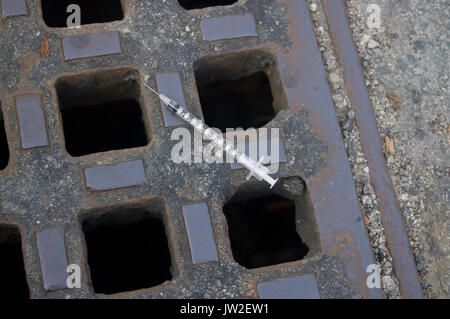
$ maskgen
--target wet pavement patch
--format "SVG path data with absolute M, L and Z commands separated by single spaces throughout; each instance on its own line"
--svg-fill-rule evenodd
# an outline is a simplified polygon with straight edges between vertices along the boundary
M 89 191 L 105 191 L 115 189 L 144 185 L 148 183 L 142 159 L 133 161 L 124 162 L 111 165 L 96 166 L 87 168 L 84 170 L 86 186 Z
M 244 37 L 257 37 L 258 35 L 255 19 L 252 14 L 244 14 L 246 15 L 225 16 L 209 18 L 201 21 L 200 25 L 202 33 L 202 39 L 206 41 L 213 41 L 227 39 L 232 39 Z
M 317 283 L 313 274 L 309 274 L 301 276 L 292 278 L 281 278 L 273 281 L 260 283 L 258 285 L 258 294 L 261 299 L 320 299 Z
M 36 233 L 37 244 L 39 253 L 40 263 L 44 288 L 48 291 L 67 288 L 66 280 L 68 275 L 66 271 L 67 269 L 67 257 L 64 238 L 64 229 L 61 227 L 55 227 L 53 228 L 47 228 Z
M 42 106 L 40 94 L 23 94 L 15 96 L 15 101 L 17 116 L 19 124 L 22 146 L 23 149 L 27 149 L 48 146 L 48 140 L 45 116 Z
M 182 206 L 184 221 L 189 242 L 192 260 L 194 264 L 197 264 L 209 262 L 214 262 L 219 260 L 216 244 L 207 205 L 204 203 L 199 203 L 197 204 Z
M 2 0 L 0 1 L 2 12 L 2 16 L 4 17 L 15 16 L 26 15 L 29 13 L 28 12 L 25 0 Z

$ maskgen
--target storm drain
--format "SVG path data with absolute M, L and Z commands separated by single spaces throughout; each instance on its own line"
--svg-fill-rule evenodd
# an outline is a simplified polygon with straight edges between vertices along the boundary
M 277 192 L 269 192 L 252 183 L 244 186 L 224 205 L 223 210 L 227 220 L 230 240 L 233 256 L 237 263 L 249 269 L 279 264 L 299 260 L 317 253 L 319 249 L 312 209 L 308 203 L 308 197 L 307 192 L 295 195 L 284 189 L 282 195 Z M 295 185 L 297 193 L 304 191 L 304 185 L 300 178 L 294 177 L 282 180 L 285 185 Z
M 141 100 L 140 93 L 138 72 L 132 69 L 125 68 L 108 71 L 102 71 L 87 75 L 77 75 L 60 78 L 56 84 L 65 136 L 66 148 L 70 155 L 76 157 L 94 153 L 146 146 L 148 141 L 142 110 L 140 104 Z
M 205 121 L 209 126 L 219 128 L 223 133 L 228 128 L 259 128 L 265 125 L 275 117 L 277 112 L 283 108 L 283 101 L 280 93 L 274 98 L 272 88 L 279 80 L 277 68 L 271 55 L 260 51 L 233 55 L 222 55 L 202 59 L 195 64 L 195 73 L 199 96 Z
M 110 294 L 153 287 L 172 279 L 171 268 L 171 258 L 164 224 L 161 216 L 162 212 L 156 211 L 144 208 L 118 208 L 103 215 L 101 211 L 93 214 L 89 214 L 82 220 L 82 227 L 86 242 L 87 254 L 92 284 L 96 293 Z
M 23 259 L 21 235 L 19 231 L 16 227 L 8 225 L 0 224 L 0 283 L 1 281 L 0 290 L 0 299 L 27 299 L 29 296 L 29 291 L 26 278 Z
M 120 0 L 98 0 L 94 1 L 88 0 L 41 0 L 43 18 L 48 27 L 67 27 L 67 19 L 71 13 L 67 13 L 67 9 L 69 5 L 74 4 L 80 6 L 81 20 L 82 25 L 97 23 L 103 23 L 121 20 L 124 18 L 122 5 Z
M 179 4 L 184 8 L 187 10 L 206 8 L 207 7 L 220 6 L 231 5 L 237 2 L 239 0 L 178 0 Z
M 2 170 L 6 168 L 8 164 L 9 160 L 9 150 L 5 129 L 5 125 L 3 115 L 1 108 L 1 103 L 0 105 L 0 170 Z

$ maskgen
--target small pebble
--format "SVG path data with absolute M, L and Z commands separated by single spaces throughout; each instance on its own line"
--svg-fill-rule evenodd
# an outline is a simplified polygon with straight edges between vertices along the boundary
M 368 42 L 367 48 L 368 47 L 369 49 L 373 49 L 378 47 L 381 45 L 378 42 L 372 39 Z
M 338 84 L 339 82 L 339 78 L 338 74 L 333 72 L 333 74 L 332 72 L 329 76 L 329 81 L 333 84 Z

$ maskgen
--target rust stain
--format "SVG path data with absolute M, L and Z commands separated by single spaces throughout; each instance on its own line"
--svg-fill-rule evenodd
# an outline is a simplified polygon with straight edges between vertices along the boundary
M 47 57 L 51 54 L 49 42 L 46 36 L 41 36 L 41 45 L 40 52 L 42 57 Z
M 341 233 L 336 235 L 335 240 L 336 245 L 336 249 L 340 249 L 347 248 L 350 244 L 352 241 L 352 235 L 351 237 L 350 233 Z
M 392 101 L 393 101 L 396 106 L 401 107 L 401 100 L 390 93 L 388 93 L 387 92 L 386 97 Z
M 385 138 L 386 150 L 389 154 L 394 155 L 395 155 L 395 150 L 394 143 L 393 139 L 387 136 Z
M 45 194 L 43 197 L 44 202 L 48 205 L 49 204 L 51 203 L 52 199 L 50 195 L 49 194 Z

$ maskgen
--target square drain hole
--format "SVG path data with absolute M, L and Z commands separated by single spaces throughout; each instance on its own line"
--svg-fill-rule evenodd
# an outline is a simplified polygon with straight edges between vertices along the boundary
M 198 9 L 207 8 L 205 7 L 222 6 L 231 5 L 239 1 L 237 0 L 178 0 L 179 4 L 185 9 L 187 10 Z
M 136 208 L 116 208 L 107 212 L 99 211 L 87 214 L 82 221 L 82 227 L 86 242 L 88 262 L 92 284 L 96 293 L 111 294 L 153 287 L 172 279 L 171 268 L 171 257 L 163 219 L 163 206 L 155 202 L 148 207 Z
M 9 225 L 0 225 L 0 283 L 1 281 L 0 290 L 0 297 L 2 300 L 7 299 L 29 299 L 29 289 L 27 284 L 23 258 L 21 236 L 17 227 Z
M 287 103 L 280 81 L 279 70 L 272 55 L 262 51 L 207 57 L 195 62 L 195 76 L 202 109 L 205 122 L 211 127 L 218 128 L 223 132 L 228 128 L 260 128 L 272 120 L 281 109 L 286 108 Z
M 124 18 L 123 10 L 121 0 L 94 0 L 96 1 L 88 0 L 41 0 L 43 19 L 47 26 L 52 27 L 67 27 L 67 19 L 74 11 L 67 13 L 67 9 L 70 4 L 75 4 L 80 7 L 81 19 L 81 25 L 97 23 L 103 23 L 121 20 Z
M 143 119 L 143 113 L 141 107 L 142 101 L 139 82 L 139 72 L 131 68 L 122 68 L 107 71 L 103 70 L 88 74 L 65 76 L 58 79 L 56 83 L 56 88 L 63 125 L 66 148 L 69 154 L 75 157 L 101 152 L 146 146 L 149 142 L 146 125 L 148 121 Z
M 223 210 L 227 220 L 231 246 L 233 256 L 237 263 L 249 269 L 262 267 L 300 260 L 317 253 L 319 249 L 319 242 L 315 223 L 307 197 L 306 193 L 296 195 L 284 190 L 280 192 L 270 193 L 262 189 L 256 189 L 251 182 L 248 189 L 241 189 L 224 205 Z
M 4 169 L 8 166 L 10 153 L 9 155 L 9 150 L 6 133 L 3 115 L 1 108 L 1 103 L 0 106 L 0 171 Z

